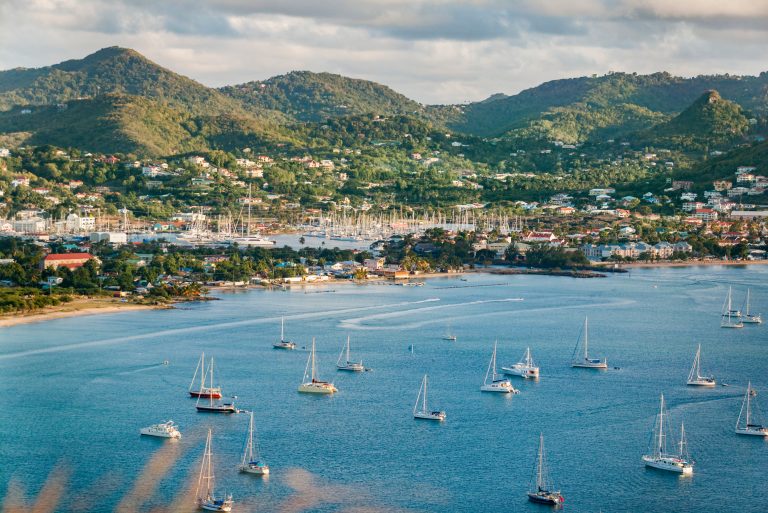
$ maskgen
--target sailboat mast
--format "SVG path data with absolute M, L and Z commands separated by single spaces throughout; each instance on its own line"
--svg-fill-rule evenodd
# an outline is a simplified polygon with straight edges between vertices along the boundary
M 315 377 L 315 340 L 314 336 L 312 341 L 311 360 L 311 378 L 314 383 Z
M 249 462 L 253 460 L 253 412 L 251 412 L 250 415 L 249 431 L 248 448 L 248 454 Z
M 425 374 L 423 386 L 424 392 L 422 402 L 422 411 L 425 412 L 427 411 L 427 394 L 428 378 Z
M 285 318 L 281 317 L 281 339 L 280 337 L 281 342 L 284 341 L 284 319 Z
M 543 439 L 543 435 L 544 434 L 540 433 L 540 441 L 538 459 L 537 487 L 537 491 L 541 491 L 543 487 L 543 446 L 544 444 Z
M 350 359 L 350 338 L 349 335 L 347 339 L 346 350 L 346 362 L 349 363 Z
M 684 452 L 685 438 L 685 434 L 684 423 L 681 423 L 681 437 L 679 443 L 679 457 L 683 459 Z
M 657 446 L 658 455 L 663 455 L 664 451 L 664 441 L 663 443 L 664 436 L 663 432 L 664 426 L 664 398 L 662 393 L 661 398 L 661 403 L 659 417 L 659 426 Z
M 585 317 L 584 332 L 584 358 L 588 360 L 588 319 L 589 318 Z
M 745 313 L 746 317 L 749 317 L 750 305 L 750 290 L 748 287 L 747 292 L 746 298 Z
M 747 405 L 746 416 L 746 426 L 744 426 L 748 429 L 750 425 L 750 417 L 751 403 L 750 405 L 751 397 L 751 382 L 752 381 L 748 382 L 747 395 L 747 400 L 746 407 Z

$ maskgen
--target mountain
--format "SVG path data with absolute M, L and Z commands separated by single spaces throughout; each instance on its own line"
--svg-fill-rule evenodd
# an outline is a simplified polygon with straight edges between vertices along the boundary
M 330 73 L 315 73 L 307 71 L 295 71 L 284 75 L 276 76 L 264 81 L 254 81 L 238 85 L 223 87 L 219 91 L 228 97 L 233 98 L 252 108 L 280 111 L 295 120 L 305 122 L 322 122 L 332 118 L 372 113 L 380 115 L 411 114 L 421 115 L 424 111 L 423 106 L 383 85 L 370 81 L 350 78 Z
M 682 112 L 673 118 L 652 128 L 639 136 L 643 140 L 651 141 L 657 144 L 700 148 L 728 146 L 746 133 L 749 128 L 749 122 L 739 105 L 731 101 L 723 99 L 717 91 L 712 90 L 706 92 Z

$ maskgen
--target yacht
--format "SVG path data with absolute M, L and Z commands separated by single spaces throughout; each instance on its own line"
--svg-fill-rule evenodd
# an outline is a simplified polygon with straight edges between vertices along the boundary
M 536 461 L 536 476 L 535 487 L 531 487 L 532 489 L 527 492 L 529 501 L 541 504 L 556 506 L 563 504 L 565 500 L 560 491 L 554 491 L 553 487 L 549 481 L 545 466 L 546 464 L 544 453 L 544 445 L 543 434 L 540 434 L 540 440 L 538 454 Z
M 742 323 L 757 324 L 762 324 L 762 318 L 760 313 L 755 314 L 750 312 L 750 289 L 747 289 L 747 292 L 745 304 L 745 310 L 744 314 L 741 319 Z
M 224 402 L 220 400 L 214 400 L 213 398 L 209 398 L 207 402 L 201 402 L 202 398 L 198 398 L 196 405 L 197 411 L 207 413 L 220 413 L 229 414 L 240 413 L 240 410 L 235 407 L 234 400 L 230 400 L 229 402 Z
M 739 416 L 736 423 L 735 432 L 741 435 L 761 436 L 768 437 L 768 427 L 759 422 L 752 410 L 752 398 L 756 396 L 756 392 L 751 386 L 751 382 L 749 382 L 744 398 Z
M 490 362 L 489 363 L 483 385 L 479 388 L 483 392 L 507 393 L 517 394 L 520 392 L 513 387 L 509 379 L 501 377 L 496 371 L 497 342 L 494 346 Z
M 139 429 L 141 435 L 165 438 L 179 439 L 181 438 L 181 434 L 172 420 L 170 420 L 164 423 L 160 423 Z
M 684 425 L 681 423 L 681 432 L 680 441 L 675 445 L 678 445 L 678 452 L 674 454 L 667 452 L 667 438 L 670 431 L 669 426 L 668 415 L 665 410 L 665 404 L 663 395 L 662 393 L 660 403 L 660 410 L 656 418 L 649 454 L 641 456 L 645 466 L 661 470 L 688 475 L 693 474 L 693 467 L 694 463 L 687 454 Z
M 198 508 L 209 511 L 224 512 L 231 512 L 233 504 L 233 499 L 231 495 L 224 495 L 219 498 L 216 497 L 215 488 L 215 479 L 213 471 L 213 465 L 211 445 L 212 430 L 209 428 L 202 462 L 200 470 L 195 498 Z
M 732 308 L 732 291 L 730 286 L 728 292 L 721 317 L 721 328 L 743 328 L 744 324 L 741 320 L 741 314 L 740 310 Z
M 525 353 L 520 361 L 508 367 L 502 367 L 502 373 L 513 376 L 519 376 L 528 379 L 539 379 L 539 367 L 535 365 L 531 355 L 530 348 L 527 348 Z
M 350 337 L 348 336 L 345 346 L 343 346 L 337 362 L 337 370 L 342 371 L 361 372 L 366 370 L 362 362 L 354 362 L 350 360 Z
M 702 376 L 701 374 L 700 361 L 701 346 L 699 343 L 695 356 L 687 381 L 687 385 L 690 386 L 713 387 L 717 384 L 713 376 Z
M 437 421 L 445 421 L 446 417 L 446 412 L 439 410 L 430 410 L 428 407 L 427 396 L 428 376 L 425 374 L 420 387 L 416 402 L 413 409 L 413 416 L 417 419 Z
M 188 391 L 191 397 L 201 398 L 209 398 L 220 399 L 222 396 L 221 386 L 214 386 L 214 361 L 212 356 L 207 368 L 205 364 L 205 357 L 203 352 L 199 360 Z M 196 382 L 198 373 L 200 373 L 201 379 L 198 385 Z
M 284 320 L 281 316 L 281 333 L 280 340 L 273 344 L 273 348 L 277 349 L 292 350 L 296 350 L 296 343 L 290 340 L 286 340 L 284 336 Z
M 574 352 L 571 367 L 597 369 L 607 369 L 608 367 L 606 358 L 601 359 L 597 358 L 591 358 L 588 353 L 588 319 L 585 317 L 583 332 L 583 356 L 576 356 L 581 340 L 581 336 L 577 343 Z
M 266 463 L 262 461 L 259 455 L 259 449 L 258 442 L 254 440 L 254 433 L 253 412 L 250 412 L 250 420 L 248 433 L 246 439 L 246 443 L 241 463 L 238 469 L 242 472 L 259 475 L 268 475 L 270 471 L 269 467 Z
M 298 388 L 299 393 L 328 394 L 332 394 L 338 391 L 334 384 L 316 379 L 315 339 L 313 337 L 312 342 L 311 351 L 307 363 L 302 383 Z

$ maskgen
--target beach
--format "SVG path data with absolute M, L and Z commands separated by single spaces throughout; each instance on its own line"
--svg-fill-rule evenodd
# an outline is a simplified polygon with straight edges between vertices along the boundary
M 0 327 L 6 327 L 64 318 L 100 314 L 106 314 L 130 311 L 163 308 L 170 308 L 165 305 L 150 305 L 131 303 L 124 303 L 112 298 L 80 298 L 67 303 L 26 313 L 17 312 L 0 315 Z

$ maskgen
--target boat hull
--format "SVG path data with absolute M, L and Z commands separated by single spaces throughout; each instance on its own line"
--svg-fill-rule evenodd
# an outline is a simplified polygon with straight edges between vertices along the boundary
M 507 375 L 521 377 L 525 379 L 539 379 L 539 367 L 533 368 L 519 368 L 512 366 L 514 367 L 502 367 L 502 372 Z
M 216 392 L 189 391 L 189 395 L 194 398 L 215 399 L 221 399 L 222 395 L 220 391 Z
M 295 350 L 295 343 L 276 343 L 272 345 L 274 349 L 287 350 Z
M 687 384 L 688 386 L 703 387 L 708 388 L 715 387 L 717 383 L 713 380 L 694 380 L 692 381 L 688 381 Z
M 540 504 L 550 505 L 554 506 L 562 504 L 564 501 L 563 497 L 559 495 L 548 494 L 546 495 L 541 495 L 534 492 L 528 492 L 528 497 L 529 501 Z
M 741 322 L 743 323 L 754 324 L 761 324 L 762 320 L 761 316 L 747 316 L 742 318 Z
M 366 369 L 365 368 L 362 364 L 351 363 L 353 364 L 342 365 L 338 365 L 337 368 L 338 371 L 357 372 L 362 372 Z
M 196 407 L 197 411 L 207 413 L 213 413 L 232 414 L 240 412 L 233 405 L 215 406 L 210 406 L 198 405 Z
M 268 466 L 264 465 L 262 466 L 252 465 L 244 465 L 240 467 L 240 472 L 247 473 L 257 475 L 269 475 L 270 471 Z
M 300 385 L 298 389 L 298 393 L 305 393 L 325 395 L 329 395 L 334 393 L 338 391 L 334 385 L 330 383 L 305 383 Z
M 169 433 L 163 432 L 150 431 L 146 429 L 141 429 L 139 433 L 143 436 L 146 436 L 162 438 L 173 439 L 181 439 L 181 434 L 177 431 Z
M 445 421 L 447 415 L 443 412 L 414 412 L 414 418 L 420 420 L 436 421 L 440 422 Z
M 753 428 L 747 429 L 741 428 L 737 428 L 735 431 L 736 434 L 750 436 L 755 436 L 768 437 L 768 428 Z
M 721 328 L 735 329 L 742 328 L 745 326 L 741 323 L 736 323 L 734 324 L 721 324 Z
M 572 363 L 571 367 L 576 368 L 601 369 L 607 369 L 608 367 L 607 362 L 596 363 L 582 362 L 576 362 Z
M 646 467 L 685 475 L 689 475 L 693 474 L 693 469 L 692 465 L 683 463 L 678 460 L 676 460 L 669 458 L 655 458 L 644 456 L 643 459 Z
M 230 512 L 232 509 L 232 505 L 233 503 L 230 499 L 225 501 L 199 501 L 198 504 L 199 508 L 203 510 L 209 511 Z

